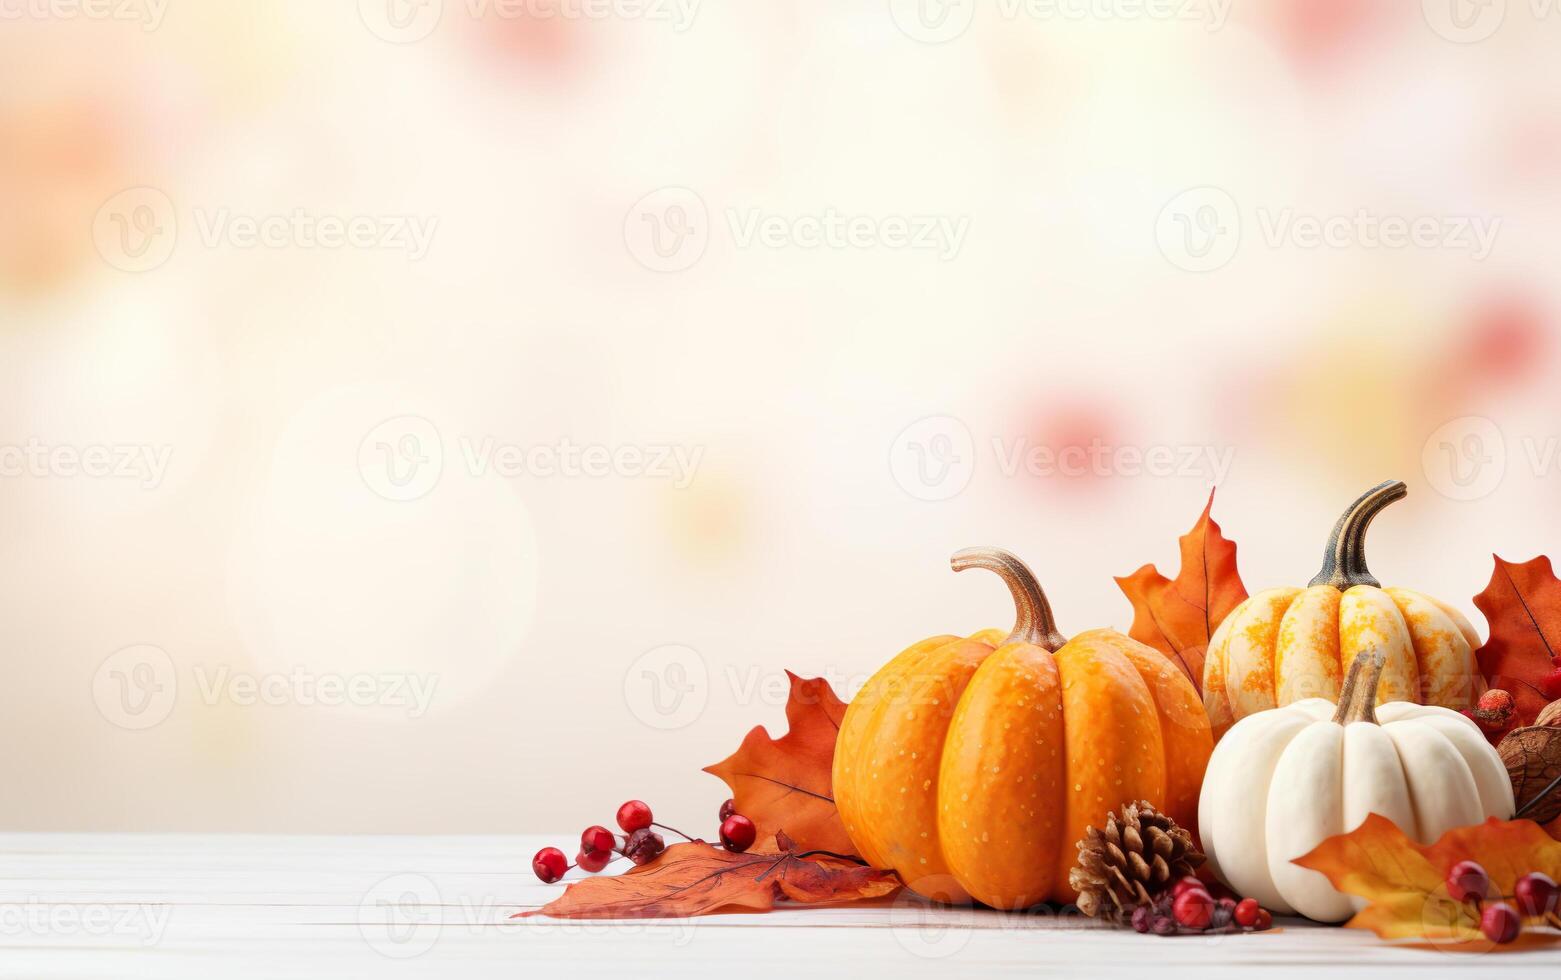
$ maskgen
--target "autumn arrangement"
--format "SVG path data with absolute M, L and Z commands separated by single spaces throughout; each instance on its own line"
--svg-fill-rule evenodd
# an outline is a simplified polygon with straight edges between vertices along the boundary
M 629 800 L 617 813 L 618 834 L 601 825 L 585 829 L 572 866 L 590 874 L 531 915 L 584 918 L 676 916 L 881 899 L 903 888 L 927 901 L 1019 912 L 1047 902 L 1113 925 L 1158 935 L 1270 929 L 1277 913 L 1470 950 L 1561 938 L 1557 904 L 1561 859 L 1561 659 L 1561 587 L 1544 556 L 1516 565 L 1497 557 L 1490 584 L 1473 602 L 1490 624 L 1487 641 L 1454 606 L 1420 592 L 1382 585 L 1367 568 L 1365 538 L 1370 523 L 1408 489 L 1390 481 L 1368 490 L 1344 512 L 1328 539 L 1321 568 L 1307 585 L 1247 593 L 1237 569 L 1236 548 L 1211 517 L 1213 496 L 1180 544 L 1181 568 L 1172 580 L 1150 565 L 1116 581 L 1135 611 L 1127 635 L 1103 627 L 1063 636 L 1041 584 L 1020 558 L 997 548 L 966 549 L 953 556 L 952 568 L 993 574 L 1011 594 L 1014 627 L 923 639 L 890 659 L 846 705 L 825 681 L 791 675 L 785 736 L 754 728 L 731 757 L 706 769 L 729 786 L 711 843 L 655 822 L 649 805 Z M 556 883 L 572 868 L 566 851 L 545 847 L 532 861 L 538 879 Z M 621 858 L 633 865 L 620 875 L 597 874 Z

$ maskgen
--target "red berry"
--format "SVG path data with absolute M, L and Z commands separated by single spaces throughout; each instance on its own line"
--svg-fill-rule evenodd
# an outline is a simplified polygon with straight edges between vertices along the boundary
M 552 883 L 558 881 L 568 871 L 568 862 L 563 852 L 554 847 L 547 847 L 538 851 L 533 859 L 532 866 L 534 872 L 539 879 L 545 883 Z
M 1175 919 L 1183 927 L 1200 930 L 1208 927 L 1212 919 L 1214 907 L 1213 900 L 1205 890 L 1188 889 L 1174 899 L 1172 908 Z
M 1245 898 L 1236 905 L 1234 917 L 1236 922 L 1244 928 L 1251 928 L 1256 926 L 1261 908 L 1258 902 L 1252 898 Z
M 1455 901 L 1468 902 L 1484 898 L 1489 891 L 1490 881 L 1487 873 L 1483 867 L 1475 862 L 1466 860 L 1457 863 L 1448 872 L 1446 886 L 1450 895 Z
M 720 805 L 718 819 L 723 822 L 728 818 L 737 812 L 734 799 L 728 799 Z
M 601 853 L 610 856 L 615 849 L 617 843 L 613 834 L 604 827 L 598 825 L 587 828 L 581 835 L 581 853 L 587 855 Z
M 740 814 L 734 814 L 724 819 L 719 832 L 722 843 L 730 852 L 745 852 L 755 841 L 757 834 L 756 827 L 749 818 Z
M 1514 708 L 1514 700 L 1510 693 L 1502 689 L 1489 689 L 1479 697 L 1477 704 L 1481 710 L 1510 711 Z
M 1482 694 L 1471 714 L 1476 723 L 1488 733 L 1504 732 L 1511 722 L 1515 707 L 1513 697 L 1509 692 L 1499 689 L 1491 689 Z
M 599 850 L 588 853 L 582 850 L 577 856 L 576 864 L 580 869 L 592 873 L 600 872 L 609 864 L 613 857 L 612 851 Z
M 1202 882 L 1196 877 L 1188 876 L 1180 879 L 1172 885 L 1170 894 L 1173 901 L 1183 893 L 1189 890 L 1207 890 Z
M 621 805 L 616 814 L 617 823 L 624 832 L 631 834 L 635 831 L 649 827 L 653 821 L 652 811 L 649 806 L 642 801 L 636 800 L 630 800 Z
M 1497 902 L 1486 906 L 1482 912 L 1480 924 L 1481 931 L 1490 941 L 1500 944 L 1509 943 L 1516 939 L 1521 930 L 1521 920 L 1516 910 L 1504 903 Z
M 1260 909 L 1255 927 L 1259 931 L 1265 931 L 1271 928 L 1273 923 L 1272 915 L 1270 911 L 1266 909 Z
M 1558 893 L 1557 883 L 1547 875 L 1537 872 L 1532 872 L 1520 878 L 1515 885 L 1514 898 L 1517 908 L 1528 917 L 1547 915 L 1556 908 Z
M 1174 934 L 1177 930 L 1177 924 L 1170 916 L 1156 916 L 1153 920 L 1151 924 L 1152 931 L 1157 935 L 1165 936 Z
M 1547 673 L 1541 680 L 1540 688 L 1544 696 L 1552 701 L 1561 698 L 1561 666 Z

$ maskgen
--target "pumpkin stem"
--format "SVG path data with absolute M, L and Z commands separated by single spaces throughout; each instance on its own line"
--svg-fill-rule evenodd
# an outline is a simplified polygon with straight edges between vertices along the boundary
M 1364 538 L 1369 525 L 1379 512 L 1390 504 L 1407 496 L 1407 486 L 1401 481 L 1387 481 L 1371 489 L 1357 499 L 1344 513 L 1336 524 L 1330 537 L 1321 569 L 1308 586 L 1330 585 L 1342 591 L 1357 585 L 1380 587 L 1380 583 L 1367 569 L 1364 550 Z
M 1066 639 L 1058 632 L 1049 602 L 1030 569 L 1015 554 L 999 548 L 969 548 L 957 552 L 951 559 L 952 568 L 957 572 L 970 568 L 984 568 L 997 573 L 1009 587 L 1016 609 L 1016 624 L 1004 643 L 1031 643 L 1052 652 L 1066 644 Z
M 1347 673 L 1333 719 L 1336 724 L 1347 725 L 1356 721 L 1377 724 L 1375 708 L 1380 680 L 1385 666 L 1386 656 L 1382 650 L 1374 649 L 1361 652 L 1352 663 Z

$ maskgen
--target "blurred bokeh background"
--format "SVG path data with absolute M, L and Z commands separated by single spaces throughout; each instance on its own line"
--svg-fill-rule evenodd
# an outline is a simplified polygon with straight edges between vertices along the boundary
M 1007 623 L 1008 601 L 998 583 L 951 575 L 947 556 L 967 544 L 1005 544 L 1033 563 L 1067 632 L 1132 620 L 1112 578 L 1154 560 L 1167 574 L 1210 489 L 1250 589 L 1307 581 L 1337 513 L 1365 487 L 1397 476 L 1412 492 L 1372 529 L 1373 571 L 1455 602 L 1472 618 L 1492 560 L 1561 550 L 1557 305 L 1561 300 L 1561 5 L 1381 0 L 701 0 L 121 0 L 105 5 L 19 0 L 0 28 L 0 615 L 3 824 L 10 829 L 451 832 L 576 829 L 641 796 L 671 823 L 710 828 L 724 788 L 699 768 L 727 756 L 752 724 L 783 728 L 784 667 L 853 686 L 913 639 Z

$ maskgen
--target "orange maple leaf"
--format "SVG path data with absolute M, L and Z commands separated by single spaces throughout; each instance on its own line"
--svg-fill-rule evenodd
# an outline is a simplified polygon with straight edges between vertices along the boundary
M 1204 657 L 1210 640 L 1219 625 L 1248 595 L 1237 570 L 1236 543 L 1225 538 L 1211 515 L 1214 490 L 1194 528 L 1179 539 L 1182 565 L 1174 581 L 1160 574 L 1154 564 L 1147 564 L 1128 576 L 1115 578 L 1117 583 L 1134 607 L 1134 619 L 1129 631 L 1130 637 L 1158 649 L 1182 669 L 1201 694 Z
M 1448 871 L 1459 861 L 1474 860 L 1489 873 L 1493 894 L 1512 895 L 1518 877 L 1535 870 L 1554 877 L 1561 872 L 1561 842 L 1555 841 L 1532 820 L 1501 821 L 1497 819 L 1447 832 L 1435 844 L 1423 845 L 1410 840 L 1390 819 L 1372 813 L 1361 826 L 1348 833 L 1331 837 L 1293 863 L 1324 874 L 1336 889 L 1365 899 L 1370 903 L 1347 923 L 1347 927 L 1369 929 L 1382 938 L 1417 938 L 1452 944 L 1460 950 L 1484 950 L 1492 947 L 1479 930 L 1479 907 L 1452 899 L 1445 884 Z M 1549 931 L 1542 933 L 1525 932 L 1523 945 L 1560 940 L 1561 936 Z
M 831 772 L 836 740 L 846 707 L 824 679 L 803 679 L 787 670 L 790 686 L 786 712 L 790 730 L 780 739 L 772 739 L 763 725 L 752 729 L 732 756 L 703 770 L 723 779 L 731 790 L 736 810 L 752 819 L 762 840 L 769 840 L 782 831 L 806 850 L 825 850 L 845 854 L 855 854 L 833 799 Z
M 1561 581 L 1554 575 L 1549 557 L 1540 556 L 1523 563 L 1510 563 L 1494 555 L 1495 566 L 1490 583 L 1473 601 L 1489 622 L 1490 637 L 1477 653 L 1478 667 L 1492 688 L 1506 689 L 1514 698 L 1513 728 L 1531 725 L 1542 708 L 1551 700 L 1542 692 L 1543 679 L 1553 670 L 1552 657 L 1561 652 Z
M 569 885 L 563 896 L 537 910 L 519 913 L 511 918 L 545 915 L 560 918 L 637 918 L 694 916 L 725 910 L 769 911 L 779 899 L 810 905 L 834 904 L 878 897 L 894 892 L 901 886 L 893 872 L 869 868 L 847 861 L 797 852 L 790 841 L 782 840 L 780 853 L 734 853 L 703 843 L 674 844 L 654 861 L 617 876 L 592 877 Z

